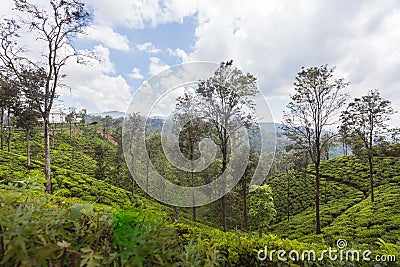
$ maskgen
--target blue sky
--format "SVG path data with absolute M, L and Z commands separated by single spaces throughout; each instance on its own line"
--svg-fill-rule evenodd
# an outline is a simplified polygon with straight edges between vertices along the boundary
M 258 87 L 267 98 L 275 119 L 279 122 L 293 88 L 294 77 L 301 67 L 318 66 L 325 64 L 336 67 L 336 77 L 343 77 L 351 83 L 346 91 L 353 97 L 359 96 L 371 89 L 379 89 L 383 96 L 391 100 L 395 108 L 400 107 L 398 92 L 400 88 L 400 77 L 398 73 L 400 66 L 400 2 L 396 0 L 357 0 L 353 1 L 307 0 L 294 1 L 286 0 L 257 1 L 227 0 L 218 1 L 144 0 L 84 0 L 93 13 L 93 21 L 85 36 L 81 36 L 75 41 L 77 48 L 93 50 L 103 62 L 94 62 L 89 66 L 80 66 L 72 62 L 64 70 L 68 77 L 66 81 L 70 89 L 59 90 L 62 105 L 87 108 L 89 112 L 116 110 L 125 111 L 134 94 L 146 79 L 171 66 L 185 62 L 202 61 L 220 62 L 233 59 L 236 65 L 245 72 L 250 72 L 258 78 Z M 2 6 L 2 12 L 6 17 L 11 15 L 12 0 L 6 0 Z M 396 125 L 400 125 L 399 114 L 395 116 Z M 39 3 L 46 0 L 34 0 Z

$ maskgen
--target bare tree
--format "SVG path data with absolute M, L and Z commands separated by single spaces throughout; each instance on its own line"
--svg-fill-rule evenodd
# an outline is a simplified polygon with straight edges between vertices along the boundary
M 333 80 L 333 76 L 334 68 L 330 68 L 326 65 L 319 67 L 303 68 L 297 75 L 294 85 L 295 94 L 291 96 L 291 102 L 286 106 L 290 111 L 284 113 L 283 121 L 285 133 L 288 137 L 295 142 L 295 146 L 301 149 L 306 149 L 310 155 L 315 167 L 315 176 L 316 182 L 315 195 L 316 217 L 316 234 L 321 233 L 320 218 L 320 165 L 323 149 L 334 135 L 327 136 L 322 140 L 324 132 L 331 126 L 337 123 L 338 112 L 345 103 L 346 96 L 340 91 L 348 85 L 343 79 L 339 79 Z
M 74 47 L 72 41 L 77 33 L 83 33 L 84 28 L 88 25 L 90 17 L 84 6 L 84 4 L 78 0 L 49 0 L 49 7 L 47 8 L 34 4 L 29 1 L 20 1 L 14 0 L 15 10 L 20 14 L 19 18 L 5 19 L 1 22 L 0 28 L 1 42 L 0 59 L 4 67 L 12 71 L 21 81 L 25 79 L 24 72 L 28 70 L 40 71 L 43 75 L 44 85 L 41 89 L 41 96 L 36 98 L 34 94 L 31 95 L 37 104 L 44 123 L 44 136 L 45 142 L 44 151 L 45 157 L 46 193 L 52 193 L 50 158 L 50 122 L 49 118 L 53 103 L 57 95 L 57 89 L 62 85 L 61 81 L 64 76 L 62 70 L 69 59 L 75 58 L 78 63 L 83 63 L 81 55 Z M 31 55 L 32 49 L 29 51 L 21 43 L 21 37 L 23 32 L 29 32 L 36 36 L 36 42 L 43 44 L 43 48 L 41 54 L 42 60 L 38 60 L 37 57 Z

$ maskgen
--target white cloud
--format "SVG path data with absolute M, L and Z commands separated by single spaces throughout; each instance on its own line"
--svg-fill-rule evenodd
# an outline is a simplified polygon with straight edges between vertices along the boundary
M 90 63 L 91 64 L 83 65 L 72 62 L 66 66 L 67 79 L 66 83 L 72 90 L 60 90 L 59 92 L 62 98 L 68 100 L 68 102 L 74 102 L 84 106 L 91 112 L 114 110 L 124 111 L 127 106 L 132 95 L 130 87 L 126 81 L 121 75 L 117 75 L 115 71 L 114 66 L 109 57 L 109 49 L 101 45 L 94 47 L 94 52 L 101 61 L 99 62 L 93 58 Z
M 87 35 L 80 35 L 81 38 L 86 38 L 98 41 L 102 43 L 107 47 L 123 51 L 129 51 L 129 41 L 127 37 L 113 31 L 113 29 L 106 26 L 94 25 L 86 28 Z
M 112 27 L 117 26 L 122 26 L 130 28 L 142 28 L 146 25 L 155 26 L 159 24 L 177 21 L 182 21 L 184 17 L 193 14 L 196 10 L 196 1 L 191 1 L 169 0 L 164 1 L 154 0 L 133 0 L 129 1 L 125 0 L 115 0 L 111 1 L 107 0 L 86 0 L 93 8 L 95 24 L 108 25 Z
M 267 97 L 283 97 L 292 92 L 294 77 L 301 67 L 325 65 L 337 66 L 336 73 L 346 77 L 351 83 L 349 89 L 352 96 L 363 94 L 372 88 L 379 88 L 384 96 L 399 104 L 398 91 L 399 82 L 398 69 L 400 69 L 400 31 L 396 30 L 400 27 L 400 2 L 392 0 L 383 1 L 384 3 L 373 1 L 317 1 L 313 0 L 295 1 L 282 0 L 266 1 L 254 1 L 245 5 L 239 1 L 221 0 L 212 4 L 199 0 L 197 7 L 198 24 L 195 31 L 195 42 L 193 51 L 181 55 L 183 61 L 194 60 L 223 61 L 232 59 L 243 71 L 253 73 L 258 79 L 258 86 Z M 172 54 L 177 55 L 176 50 Z
M 137 50 L 152 54 L 161 53 L 149 58 L 148 73 L 153 75 L 169 67 L 165 62 L 161 51 L 165 49 L 173 56 L 184 62 L 196 60 L 218 62 L 232 59 L 243 71 L 253 73 L 258 79 L 258 86 L 266 96 L 272 99 L 282 99 L 291 93 L 295 74 L 303 67 L 327 64 L 337 66 L 336 74 L 344 77 L 352 83 L 349 88 L 352 96 L 364 94 L 370 89 L 377 88 L 381 90 L 384 97 L 392 100 L 394 106 L 400 106 L 400 100 L 398 96 L 400 60 L 400 2 L 396 0 L 375 1 L 371 0 L 346 1 L 310 0 L 297 1 L 285 0 L 273 0 L 269 1 L 255 0 L 245 4 L 241 1 L 222 0 L 210 3 L 206 1 L 156 0 L 86 0 L 93 9 L 95 26 L 90 28 L 88 37 L 103 43 L 95 50 L 106 59 L 98 67 L 95 62 L 90 68 L 72 65 L 68 65 L 69 72 L 73 85 L 90 87 L 96 84 L 90 82 L 106 74 L 114 76 L 109 79 L 101 78 L 105 82 L 117 82 L 121 85 L 115 66 L 109 59 L 109 48 L 125 51 L 129 50 L 129 42 L 126 36 L 116 33 L 113 29 L 122 29 L 127 30 L 150 27 L 171 22 L 182 22 L 185 17 L 193 15 L 197 21 L 193 41 L 192 51 L 174 47 L 169 49 L 163 47 L 163 38 L 173 37 L 174 32 L 169 32 L 156 43 L 145 42 L 135 46 Z M 129 77 L 143 77 L 139 69 L 133 69 Z M 145 66 L 136 65 L 144 71 Z
M 130 48 L 129 47 L 127 38 L 114 32 L 108 26 L 94 26 L 89 29 L 89 37 L 101 41 L 105 45 L 98 45 L 90 50 L 98 59 L 87 59 L 88 65 L 82 65 L 71 59 L 67 61 L 65 67 L 60 71 L 68 76 L 62 81 L 65 86 L 57 90 L 57 94 L 60 95 L 60 100 L 64 101 L 64 105 L 73 105 L 87 108 L 89 111 L 120 110 L 124 110 L 127 106 L 131 97 L 131 88 L 123 77 L 116 73 L 116 69 L 114 64 L 110 59 L 110 50 L 108 47 L 125 51 Z M 20 45 L 25 45 L 30 49 L 26 52 L 34 60 L 43 62 L 44 58 L 40 55 L 45 51 L 46 45 L 44 42 L 40 42 L 32 33 L 25 33 L 21 35 Z M 65 45 L 58 54 L 73 53 L 72 49 L 69 45 Z M 3 14 L 8 17 L 12 16 L 12 11 L 4 9 L 0 13 L 0 18 Z M 41 0 L 33 2 L 40 2 L 45 5 L 50 3 L 47 1 Z
M 188 54 L 182 49 L 178 48 L 174 50 L 170 48 L 168 48 L 168 52 L 171 53 L 169 54 L 180 59 L 182 63 L 189 62 L 190 60 L 190 58 Z
M 160 72 L 169 68 L 170 66 L 162 62 L 160 58 L 156 57 L 149 57 L 150 63 L 148 67 L 149 74 L 152 76 L 155 75 Z
M 152 43 L 148 42 L 142 44 L 138 44 L 135 46 L 137 50 L 148 53 L 152 54 L 156 54 L 161 52 L 161 49 L 155 47 Z
M 129 77 L 131 77 L 133 79 L 144 79 L 144 76 L 140 73 L 140 69 L 138 68 L 133 68 L 133 70 L 132 71 L 130 75 L 129 73 Z

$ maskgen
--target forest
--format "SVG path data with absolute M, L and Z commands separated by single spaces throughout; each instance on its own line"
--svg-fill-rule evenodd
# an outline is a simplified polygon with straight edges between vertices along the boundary
M 394 126 L 391 119 L 396 112 L 389 99 L 385 99 L 377 88 L 352 99 L 347 92 L 352 85 L 335 72 L 337 68 L 326 65 L 301 68 L 294 76 L 289 99 L 281 122 L 259 121 L 256 114 L 257 77 L 238 68 L 232 60 L 221 62 L 212 75 L 188 89 L 172 103 L 174 111 L 170 119 L 148 116 L 139 112 L 128 112 L 122 117 L 91 115 L 84 109 L 70 108 L 61 121 L 51 119 L 63 79 L 73 79 L 62 74 L 66 61 L 73 57 L 84 65 L 85 55 L 76 50 L 62 50 L 89 22 L 89 13 L 80 1 L 60 1 L 50 0 L 54 13 L 46 13 L 27 1 L 16 1 L 16 9 L 30 19 L 2 19 L 0 27 L 1 38 L 0 59 L 0 266 L 397 266 L 400 258 L 400 129 Z M 47 46 L 42 63 L 28 56 L 18 41 L 21 30 L 34 31 Z M 179 150 L 173 157 L 182 157 L 179 167 L 166 151 L 175 145 Z M 164 132 L 170 122 L 170 135 Z

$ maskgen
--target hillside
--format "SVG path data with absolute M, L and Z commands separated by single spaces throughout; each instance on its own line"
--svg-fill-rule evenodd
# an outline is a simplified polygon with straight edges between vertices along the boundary
M 274 199 L 277 210 L 276 222 L 269 227 L 271 231 L 281 237 L 310 242 L 317 240 L 333 244 L 338 238 L 344 238 L 356 244 L 369 244 L 375 246 L 378 238 L 394 243 L 400 243 L 400 210 L 398 206 L 400 202 L 400 158 L 390 157 L 374 157 L 374 181 L 376 192 L 376 201 L 372 204 L 369 199 L 368 172 L 367 161 L 353 156 L 347 156 L 325 161 L 321 165 L 321 217 L 322 235 L 318 236 L 314 234 L 315 213 L 314 202 L 314 177 L 312 173 L 312 165 L 307 169 L 307 173 L 295 172 L 291 174 L 289 196 L 289 221 L 287 217 L 288 198 L 286 194 L 281 194 L 284 185 L 287 178 L 285 173 L 268 179 L 275 190 Z
M 377 201 L 372 205 L 365 197 L 369 190 L 364 184 L 365 163 L 352 156 L 330 160 L 323 163 L 321 220 L 323 227 L 323 236 L 314 236 L 313 177 L 310 167 L 306 173 L 296 172 L 291 174 L 289 195 L 285 185 L 286 177 L 284 173 L 266 179 L 272 187 L 276 213 L 275 223 L 270 226 L 270 232 L 259 237 L 257 233 L 234 230 L 224 232 L 214 227 L 210 220 L 201 220 L 194 224 L 189 213 L 185 210 L 169 207 L 147 198 L 139 188 L 133 197 L 128 186 L 122 186 L 122 182 L 112 178 L 117 147 L 92 128 L 83 128 L 74 132 L 71 147 L 67 131 L 56 133 L 53 140 L 53 195 L 45 195 L 44 190 L 44 173 L 40 153 L 42 146 L 40 135 L 34 136 L 32 142 L 33 158 L 31 168 L 27 169 L 23 134 L 16 133 L 12 142 L 13 152 L 0 151 L 0 211 L 2 255 L 1 264 L 5 266 L 27 265 L 105 266 L 277 266 L 279 260 L 260 261 L 257 256 L 258 251 L 266 246 L 271 250 L 314 250 L 317 254 L 334 245 L 337 238 L 346 238 L 353 246 L 365 248 L 369 243 L 374 249 L 374 254 L 399 255 L 399 179 L 393 178 L 398 172 L 399 162 L 397 158 L 377 158 Z M 98 147 L 106 147 L 104 158 L 111 166 L 105 179 L 96 179 L 99 165 L 94 152 Z M 337 266 L 337 262 L 327 259 L 314 263 Z M 357 167 L 360 177 L 348 171 L 353 165 Z M 292 264 L 302 264 L 302 260 L 292 260 Z M 288 203 L 290 208 L 288 223 L 287 212 Z M 380 237 L 386 242 L 377 244 Z M 344 179 L 340 179 L 342 174 L 347 174 Z M 203 212 L 207 211 L 207 207 L 202 207 Z M 373 216 L 380 213 L 384 216 Z M 350 179 L 352 186 L 348 185 Z
M 283 240 L 273 235 L 265 235 L 261 238 L 242 232 L 224 232 L 197 222 L 196 227 L 188 220 L 181 217 L 177 223 L 173 218 L 174 210 L 147 199 L 137 194 L 133 198 L 129 192 L 92 177 L 76 170 L 80 169 L 92 173 L 90 157 L 83 152 L 88 143 L 82 143 L 82 152 L 75 151 L 75 159 L 88 157 L 89 163 L 78 163 L 87 165 L 66 168 L 71 162 L 63 152 L 72 150 L 66 144 L 53 151 L 54 155 L 63 154 L 53 167 L 54 195 L 44 194 L 43 162 L 33 159 L 30 171 L 26 167 L 26 157 L 18 153 L 10 153 L 0 150 L 0 190 L 1 262 L 2 266 L 27 265 L 47 265 L 56 264 L 72 266 L 113 266 L 114 264 L 126 266 L 146 266 L 178 264 L 183 266 L 220 265 L 248 266 L 253 265 L 275 266 L 276 259 L 272 262 L 260 262 L 257 258 L 257 250 L 266 246 L 277 249 L 282 248 L 314 249 L 318 252 L 326 248 L 323 244 L 318 246 L 295 241 Z

